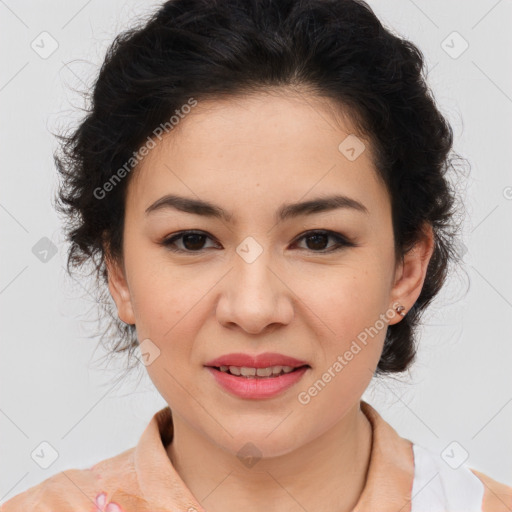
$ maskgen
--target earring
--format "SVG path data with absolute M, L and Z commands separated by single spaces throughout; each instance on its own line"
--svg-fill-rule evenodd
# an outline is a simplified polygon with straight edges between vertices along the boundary
M 405 308 L 404 306 L 400 305 L 395 308 L 396 312 L 402 316 L 403 317 L 405 317 L 406 313 L 404 312 Z

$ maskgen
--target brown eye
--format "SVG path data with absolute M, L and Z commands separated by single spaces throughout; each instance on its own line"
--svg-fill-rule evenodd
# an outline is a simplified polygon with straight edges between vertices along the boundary
M 192 250 L 193 251 L 202 249 L 205 241 L 206 236 L 204 235 L 194 233 L 192 234 L 187 234 L 182 236 L 183 243 L 184 247 L 188 250 Z
M 318 250 L 325 250 L 326 246 L 328 245 L 329 235 L 322 233 L 317 233 L 310 235 L 305 238 L 307 242 L 306 243 L 309 249 Z
M 204 242 L 211 237 L 201 232 L 190 231 L 186 231 L 175 235 L 163 241 L 162 245 L 166 246 L 169 250 L 176 252 L 200 252 L 204 250 Z M 182 247 L 176 247 L 176 241 L 181 241 Z
M 334 232 L 323 230 L 318 230 L 316 231 L 311 231 L 301 236 L 298 240 L 306 240 L 306 249 L 315 252 L 332 252 L 347 247 L 352 247 L 356 245 L 339 234 Z M 337 242 L 328 249 L 327 245 L 329 239 L 333 239 Z

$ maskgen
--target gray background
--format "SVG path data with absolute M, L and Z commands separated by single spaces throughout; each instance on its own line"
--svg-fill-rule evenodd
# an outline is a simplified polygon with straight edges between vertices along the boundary
M 152 11 L 159 2 L 108 0 L 45 1 L 0 0 L 0 93 L 2 157 L 1 161 L 0 216 L 2 233 L 0 287 L 1 334 L 0 459 L 0 498 L 2 502 L 56 473 L 69 468 L 84 468 L 134 446 L 154 412 L 166 405 L 143 370 L 138 378 L 116 385 L 113 380 L 123 363 L 105 365 L 99 361 L 103 354 L 91 337 L 95 303 L 89 292 L 93 282 L 65 276 L 65 247 L 58 218 L 50 202 L 57 185 L 52 153 L 57 144 L 49 131 L 56 132 L 81 117 L 82 98 L 74 91 L 90 87 L 110 41 L 141 15 Z M 422 334 L 418 361 L 407 376 L 373 382 L 364 397 L 405 437 L 454 460 L 468 456 L 466 464 L 512 486 L 512 329 L 510 321 L 512 314 L 512 186 L 511 159 L 512 89 L 511 42 L 512 1 L 373 0 L 369 2 L 385 25 L 417 44 L 427 58 L 429 82 L 440 107 L 455 129 L 455 149 L 471 162 L 471 176 L 464 191 L 467 213 L 463 247 L 467 275 L 454 275 L 427 315 Z M 59 455 L 47 469 L 41 468 L 30 456 L 46 440 Z M 57 248 L 56 254 L 43 252 L 50 242 Z M 52 50 L 51 43 L 59 46 L 51 55 L 40 54 Z M 459 55 L 466 40 L 470 46 Z

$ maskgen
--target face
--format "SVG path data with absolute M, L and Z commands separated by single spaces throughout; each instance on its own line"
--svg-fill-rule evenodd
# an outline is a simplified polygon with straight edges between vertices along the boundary
M 390 197 L 376 175 L 368 139 L 344 139 L 354 132 L 348 120 L 335 115 L 327 101 L 311 96 L 304 97 L 262 94 L 223 101 L 200 102 L 148 155 L 136 170 L 127 189 L 124 235 L 124 266 L 109 264 L 109 286 L 122 320 L 136 325 L 139 340 L 149 350 L 147 372 L 177 418 L 211 441 L 234 453 L 249 440 L 264 454 L 284 454 L 311 441 L 342 420 L 356 406 L 369 383 L 380 357 L 387 327 L 401 319 L 392 309 L 397 302 L 410 309 L 421 291 L 431 246 L 411 253 L 401 264 L 395 265 Z M 279 366 L 285 356 L 297 359 L 296 366 L 307 365 L 279 377 L 253 378 L 231 376 L 209 367 L 213 360 L 236 352 L 255 357 L 263 353 L 278 354 L 277 359 L 245 362 L 247 366 Z M 192 209 L 163 199 L 170 194 L 214 206 Z M 321 200 L 341 196 L 322 207 L 290 207 L 295 204 Z

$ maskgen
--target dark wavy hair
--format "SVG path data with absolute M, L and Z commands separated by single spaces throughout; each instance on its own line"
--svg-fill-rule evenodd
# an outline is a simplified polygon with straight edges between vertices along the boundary
M 165 2 L 157 11 L 139 19 L 140 24 L 117 35 L 112 42 L 91 91 L 84 92 L 89 103 L 83 121 L 68 135 L 57 135 L 61 143 L 53 156 L 61 179 L 54 206 L 64 217 L 66 240 L 70 243 L 67 261 L 68 274 L 91 261 L 97 281 L 99 315 L 101 339 L 109 355 L 134 352 L 138 344 L 135 326 L 121 322 L 109 293 L 105 258 L 111 257 L 121 262 L 126 189 L 134 172 L 119 181 L 104 200 L 95 194 L 153 133 L 193 96 L 198 102 L 260 92 L 282 87 L 311 92 L 350 113 L 350 119 L 358 134 L 370 140 L 376 173 L 385 184 L 391 198 L 393 229 L 397 262 L 421 237 L 426 223 L 433 227 L 435 245 L 420 297 L 402 320 L 388 328 L 376 376 L 405 371 L 417 355 L 415 337 L 421 314 L 440 290 L 447 276 L 450 262 L 459 262 L 456 188 L 448 179 L 447 172 L 460 157 L 452 151 L 453 131 L 437 107 L 426 81 L 423 55 L 415 45 L 384 28 L 371 9 L 363 0 L 173 0 Z

